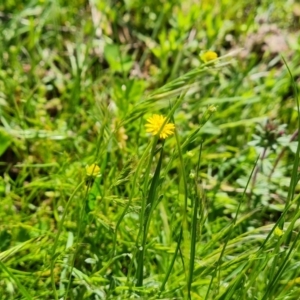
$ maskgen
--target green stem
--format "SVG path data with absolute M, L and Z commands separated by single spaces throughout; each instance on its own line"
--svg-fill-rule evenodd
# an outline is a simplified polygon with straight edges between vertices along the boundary
M 78 254 L 79 246 L 84 236 L 81 236 L 81 232 L 82 226 L 84 219 L 85 213 L 85 209 L 89 191 L 93 184 L 93 182 L 89 182 L 89 183 L 86 189 L 85 196 L 84 196 L 81 208 L 81 210 L 79 213 L 79 223 L 77 229 L 77 237 L 78 241 L 77 241 L 75 250 L 73 256 L 72 263 L 71 261 L 71 266 L 68 283 L 66 291 L 66 296 L 68 296 L 69 289 L 70 289 L 72 273 L 73 272 L 76 256 L 77 252 Z
M 56 260 L 56 251 L 58 244 L 59 238 L 62 232 L 64 221 L 66 217 L 73 199 L 76 194 L 80 189 L 85 182 L 86 181 L 82 181 L 76 188 L 70 197 L 67 203 L 62 217 L 60 221 L 58 230 L 52 249 L 50 268 L 51 278 L 52 287 L 55 300 L 58 300 L 58 297 L 55 284 L 54 272 L 54 268 Z
M 113 258 L 116 253 L 116 243 L 118 230 L 120 225 L 128 210 L 131 205 L 134 194 L 138 176 L 139 176 L 141 167 L 143 166 L 143 163 L 146 158 L 148 153 L 151 146 L 151 143 L 150 143 L 145 150 L 141 158 L 134 176 L 132 186 L 132 190 L 130 194 L 128 202 L 123 211 L 116 225 L 113 243 L 113 248 L 111 260 Z
M 159 182 L 159 177 L 162 163 L 163 151 L 163 147 L 162 145 L 160 156 L 151 184 L 149 192 L 147 196 L 143 198 L 142 202 L 142 206 L 140 224 L 140 229 L 139 234 L 143 231 L 141 246 L 137 245 L 139 253 L 137 272 L 137 286 L 142 286 L 143 282 L 143 275 L 144 259 L 146 244 L 147 237 L 152 214 L 155 207 L 155 200 L 157 195 L 157 191 Z M 152 159 L 155 155 L 156 141 L 155 139 L 154 141 L 152 149 L 147 170 L 148 173 L 147 180 L 145 183 L 144 189 L 147 189 L 148 185 L 148 178 L 152 161 Z M 137 244 L 139 241 L 139 237 L 138 235 Z

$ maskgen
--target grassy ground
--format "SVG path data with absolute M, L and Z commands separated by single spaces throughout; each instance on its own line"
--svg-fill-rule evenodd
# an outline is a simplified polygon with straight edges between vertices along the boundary
M 270 0 L 254 1 L 209 0 L 165 1 L 36 0 L 28 1 L 9 0 L 0 2 L 0 236 L 0 299 L 221 299 L 299 299 L 300 292 L 299 189 L 298 181 L 299 157 L 298 141 L 299 113 L 297 90 L 299 83 L 300 39 L 300 5 L 295 1 Z M 166 116 L 165 123 L 174 124 L 176 130 L 165 139 L 147 132 L 146 122 L 154 114 Z M 219 59 L 207 62 L 203 57 L 207 50 L 217 51 Z

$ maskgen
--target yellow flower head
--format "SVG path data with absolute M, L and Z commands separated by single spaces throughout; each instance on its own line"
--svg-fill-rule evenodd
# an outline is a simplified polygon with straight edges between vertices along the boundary
M 98 177 L 100 174 L 100 168 L 99 166 L 95 164 L 91 164 L 91 165 L 86 166 L 86 173 L 87 177 Z
M 278 227 L 276 227 L 274 231 L 274 235 L 278 237 L 281 237 L 283 235 L 283 231 Z
M 173 134 L 174 133 L 175 125 L 172 123 L 167 123 L 162 127 L 162 126 L 166 119 L 167 118 L 161 115 L 155 114 L 153 116 L 147 119 L 147 123 L 148 122 L 145 126 L 146 128 L 146 132 L 150 133 L 153 135 L 157 135 L 160 131 L 160 138 L 164 139 Z
M 206 63 L 207 63 L 214 60 L 218 58 L 218 56 L 216 52 L 212 51 L 208 51 L 204 53 L 200 56 L 202 60 Z

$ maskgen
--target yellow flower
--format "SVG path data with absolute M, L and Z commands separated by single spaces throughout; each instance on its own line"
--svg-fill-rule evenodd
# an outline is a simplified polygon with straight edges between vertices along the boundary
M 145 125 L 146 129 L 146 132 L 150 133 L 153 135 L 157 135 L 160 131 L 160 138 L 164 139 L 173 134 L 174 133 L 175 125 L 172 123 L 167 123 L 162 127 L 166 119 L 167 118 L 161 115 L 155 114 L 153 116 L 147 119 L 148 124 Z
M 202 60 L 206 63 L 207 63 L 214 60 L 218 58 L 218 56 L 216 52 L 212 51 L 208 51 L 204 53 L 200 56 Z
M 99 166 L 95 164 L 91 164 L 91 165 L 86 166 L 86 173 L 87 177 L 98 177 L 100 174 L 100 168 Z
M 276 227 L 274 231 L 274 235 L 278 237 L 281 237 L 283 235 L 283 231 L 278 227 Z

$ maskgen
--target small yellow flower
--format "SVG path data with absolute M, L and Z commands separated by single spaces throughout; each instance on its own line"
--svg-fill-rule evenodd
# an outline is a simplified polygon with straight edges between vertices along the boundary
M 86 173 L 87 177 L 98 177 L 100 174 L 100 168 L 99 166 L 95 164 L 91 164 L 91 165 L 86 166 Z
M 274 231 L 274 235 L 278 237 L 281 237 L 283 235 L 283 231 L 278 227 L 276 227 Z
M 202 60 L 206 63 L 207 63 L 214 60 L 218 58 L 218 56 L 216 52 L 212 51 L 208 51 L 204 53 L 200 56 Z
M 150 133 L 153 135 L 157 135 L 160 131 L 160 138 L 164 139 L 166 138 L 174 133 L 175 125 L 172 123 L 167 123 L 162 127 L 162 126 L 166 119 L 167 118 L 161 115 L 155 114 L 153 116 L 147 119 L 148 124 L 145 125 L 146 129 L 146 132 Z

